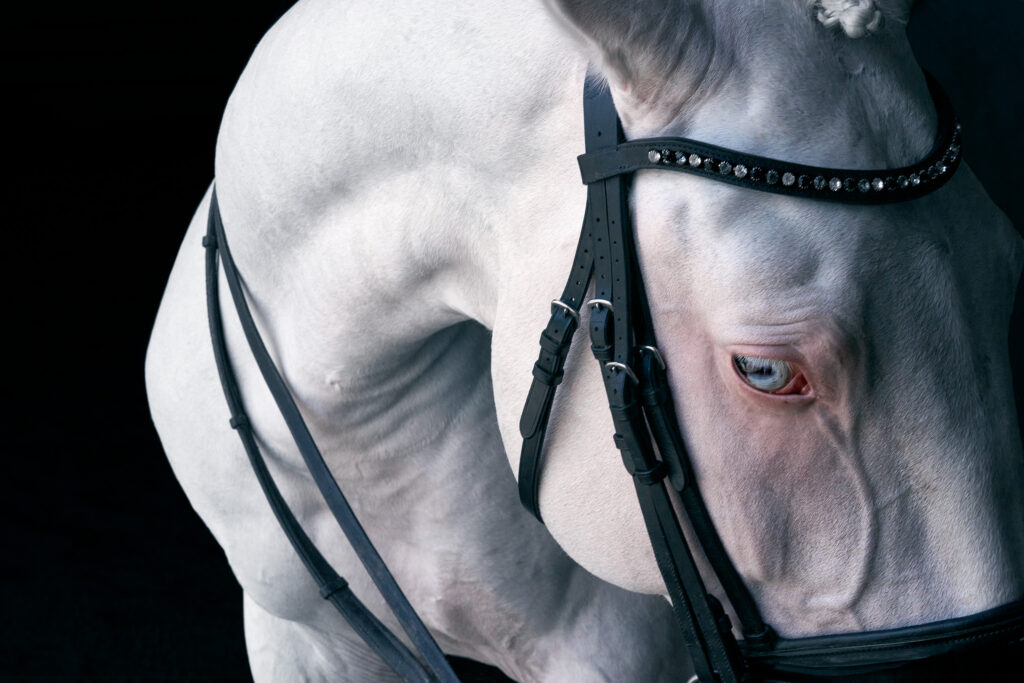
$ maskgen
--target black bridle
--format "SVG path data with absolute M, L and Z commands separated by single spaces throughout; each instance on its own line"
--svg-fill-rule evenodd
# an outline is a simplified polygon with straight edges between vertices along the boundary
M 1019 643 L 1024 633 L 1024 600 L 965 618 L 895 630 L 798 639 L 780 639 L 762 619 L 757 605 L 730 559 L 709 516 L 691 467 L 668 385 L 666 363 L 659 351 L 631 227 L 628 197 L 630 174 L 643 169 L 682 171 L 745 188 L 807 198 L 862 204 L 879 204 L 906 201 L 934 191 L 947 182 L 959 165 L 961 127 L 943 90 L 929 77 L 928 81 L 939 115 L 935 145 L 924 160 L 908 167 L 883 170 L 849 170 L 815 167 L 754 156 L 684 138 L 666 137 L 626 141 L 610 93 L 590 77 L 584 95 L 586 153 L 578 158 L 588 197 L 583 226 L 570 276 L 561 297 L 552 302 L 552 315 L 540 339 L 541 350 L 520 423 L 523 440 L 519 471 L 520 500 L 540 520 L 538 496 L 542 447 L 553 400 L 590 282 L 595 284 L 588 327 L 592 353 L 600 365 L 615 430 L 614 442 L 634 483 L 655 556 L 699 681 L 729 683 L 757 679 L 867 676 L 866 680 L 878 680 L 882 672 L 899 668 L 904 681 L 909 673 L 908 663 L 999 643 Z M 671 502 L 665 479 L 678 494 L 703 555 L 707 558 L 740 622 L 743 639 L 737 642 L 722 604 L 707 591 Z
M 560 299 L 555 300 L 520 423 L 523 443 L 519 474 L 520 499 L 539 520 L 537 495 L 544 437 L 553 400 L 590 282 L 595 281 L 588 329 L 593 353 L 600 363 L 615 429 L 614 441 L 634 482 L 654 551 L 696 672 L 695 680 L 705 682 L 840 680 L 935 680 L 970 654 L 1003 657 L 1007 644 L 1024 651 L 1024 599 L 977 615 L 894 630 L 783 640 L 761 619 L 759 609 L 725 550 L 705 507 L 680 433 L 636 255 L 628 207 L 628 180 L 637 169 L 679 170 L 754 190 L 867 205 L 909 200 L 940 188 L 953 174 L 959 162 L 960 126 L 944 93 L 929 79 L 939 113 L 938 142 L 925 160 L 910 167 L 880 171 L 855 171 L 812 167 L 763 158 L 681 138 L 660 138 L 625 142 L 611 96 L 590 78 L 585 90 L 586 153 L 578 159 L 589 194 L 583 227 L 568 283 Z M 404 681 L 458 681 L 447 661 L 371 544 L 325 464 L 252 319 L 228 245 L 214 191 L 205 238 L 207 302 L 214 356 L 231 415 L 230 426 L 237 431 L 275 517 L 324 596 L 365 641 Z M 248 345 L 308 468 L 331 511 L 418 653 L 418 658 L 363 605 L 313 545 L 278 490 L 257 445 L 228 356 L 218 298 L 218 254 Z M 679 495 L 686 516 L 740 623 L 743 640 L 737 640 L 723 606 L 707 591 L 672 505 L 666 481 Z

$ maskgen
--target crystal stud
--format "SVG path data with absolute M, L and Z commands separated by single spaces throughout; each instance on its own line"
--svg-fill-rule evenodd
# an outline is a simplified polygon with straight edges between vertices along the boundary
M 795 175 L 789 172 L 785 172 L 782 176 L 782 184 L 785 186 L 792 186 L 796 181 Z
M 688 161 L 691 167 L 699 167 L 702 163 L 702 158 L 698 154 L 694 153 L 688 157 Z
M 718 167 L 719 173 L 723 175 L 727 175 L 732 172 L 733 166 L 730 162 L 726 161 L 721 161 Z
M 920 184 L 921 180 L 920 176 L 915 173 L 910 175 L 908 179 L 911 186 L 917 186 Z
M 657 163 L 661 161 L 662 157 L 661 153 L 657 150 L 652 149 L 648 153 L 648 158 L 651 163 Z
M 871 188 L 871 181 L 864 179 L 860 179 L 857 185 L 859 192 L 868 192 Z
M 763 179 L 764 172 L 762 168 L 758 166 L 754 166 L 750 171 L 749 175 L 751 180 L 759 182 Z
M 742 164 L 738 164 L 734 166 L 733 171 L 734 176 L 741 179 L 747 176 L 748 170 L 746 166 Z
M 773 169 L 769 169 L 766 173 L 765 177 L 767 184 L 776 184 L 779 180 L 779 173 Z
M 832 192 L 838 191 L 842 188 L 843 184 L 841 180 L 837 177 L 833 177 L 829 182 L 829 187 Z
M 797 180 L 797 186 L 801 189 L 807 189 L 810 185 L 811 180 L 810 176 L 806 175 L 801 175 Z
M 827 184 L 826 179 L 822 176 L 816 176 L 813 181 L 813 185 L 816 190 L 821 190 L 825 188 Z
M 871 182 L 871 188 L 875 191 L 880 191 L 884 189 L 885 185 L 884 181 L 880 178 L 874 178 Z
M 844 180 L 843 186 L 846 191 L 851 192 L 856 188 L 857 184 L 855 179 L 849 177 Z
M 907 177 L 903 175 L 897 177 L 896 181 L 899 187 L 903 189 L 907 188 L 909 184 L 909 181 Z
M 716 161 L 709 157 L 705 159 L 704 164 L 704 169 L 707 171 L 714 171 L 717 165 Z
M 897 182 L 895 178 L 891 176 L 887 176 L 884 182 L 884 187 L 888 190 L 892 190 L 896 188 Z
M 664 162 L 669 163 L 674 163 L 676 159 L 676 154 L 673 150 L 664 149 L 660 151 Z

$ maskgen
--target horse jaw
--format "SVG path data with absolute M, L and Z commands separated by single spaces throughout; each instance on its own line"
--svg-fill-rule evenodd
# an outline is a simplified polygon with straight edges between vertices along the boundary
M 1008 601 L 1024 593 L 1024 511 L 1013 493 L 1024 483 L 1006 360 L 1005 331 L 1022 257 L 1021 243 L 965 167 L 942 192 L 904 206 L 863 209 L 788 200 L 670 174 L 638 173 L 632 200 L 641 261 L 685 436 L 714 521 L 770 623 L 787 636 L 894 627 L 967 614 Z M 688 4 L 673 67 L 664 78 L 643 70 L 657 44 L 636 39 L 639 58 L 566 3 L 558 3 L 562 13 L 600 55 L 628 136 L 683 135 L 746 151 L 817 165 L 870 168 L 901 166 L 925 155 L 934 131 L 934 112 L 909 49 L 890 21 L 876 38 L 854 41 L 836 37 L 805 15 L 806 26 L 796 26 L 793 11 L 759 12 L 756 24 L 739 6 Z M 558 403 L 541 497 L 548 527 L 570 554 L 597 575 L 635 590 L 662 591 L 627 478 L 568 452 L 602 453 L 600 385 L 590 377 L 568 382 Z M 752 394 L 731 371 L 731 352 L 754 345 L 789 353 L 812 373 L 813 399 L 795 406 Z

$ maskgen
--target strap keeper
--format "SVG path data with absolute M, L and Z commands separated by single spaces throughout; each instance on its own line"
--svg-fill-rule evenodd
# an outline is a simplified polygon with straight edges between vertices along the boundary
M 542 349 L 552 355 L 564 357 L 567 355 L 572 338 L 571 334 L 566 342 L 551 336 L 545 330 L 541 335 L 539 343 Z
M 760 633 L 752 634 L 744 633 L 744 644 L 754 652 L 765 652 L 770 650 L 778 639 L 777 635 L 770 625 L 765 624 L 763 629 Z
M 552 387 L 560 384 L 564 376 L 564 371 L 560 369 L 552 373 L 545 368 L 538 362 L 534 364 L 532 375 L 539 381 L 545 385 Z
M 663 480 L 668 473 L 668 469 L 663 462 L 659 461 L 651 468 L 643 471 L 638 471 L 633 474 L 634 478 L 641 483 L 650 486 L 658 483 Z
M 597 360 L 603 363 L 611 360 L 614 356 L 614 347 L 611 345 L 596 346 L 592 344 L 591 349 L 594 356 Z
M 336 576 L 320 587 L 320 595 L 326 600 L 330 599 L 331 596 L 340 591 L 347 589 L 348 585 L 347 580 L 340 576 Z
M 248 428 L 250 426 L 250 422 L 245 414 L 239 414 L 239 415 L 231 417 L 229 421 L 231 428 L 236 430 L 242 427 Z
M 218 245 L 217 242 L 216 236 L 214 233 L 210 233 L 203 236 L 202 241 L 202 247 L 209 249 L 216 249 Z

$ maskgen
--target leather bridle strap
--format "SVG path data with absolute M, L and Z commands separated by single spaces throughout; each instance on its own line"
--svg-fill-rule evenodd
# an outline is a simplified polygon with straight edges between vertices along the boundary
M 728 555 L 706 508 L 681 434 L 667 377 L 667 366 L 659 350 L 635 242 L 631 247 L 632 285 L 632 309 L 637 312 L 633 325 L 635 341 L 639 356 L 637 372 L 642 390 L 644 416 L 662 460 L 668 468 L 668 481 L 679 494 L 687 519 L 696 535 L 698 543 L 720 582 L 740 622 L 746 646 L 754 650 L 769 648 L 777 638 L 774 632 L 763 620 L 756 603 Z
M 1018 654 L 1024 654 L 1024 598 L 976 614 L 919 625 L 885 630 L 779 640 L 771 650 L 747 651 L 746 644 L 742 646 L 754 669 L 775 678 L 781 674 L 801 674 L 805 676 L 870 676 L 873 672 L 900 667 L 932 658 L 957 653 L 966 658 L 967 651 L 1008 644 L 1018 648 Z
M 948 97 L 932 76 L 926 72 L 925 76 L 938 116 L 937 132 L 931 149 L 926 157 L 911 165 L 898 168 L 865 170 L 812 166 L 750 154 L 682 137 L 664 137 L 633 140 L 582 155 L 578 159 L 583 183 L 588 184 L 607 178 L 647 169 L 677 171 L 696 175 L 743 188 L 798 197 L 857 204 L 882 204 L 908 201 L 935 191 L 952 177 L 960 161 L 961 127 Z
M 218 374 L 231 412 L 230 424 L 238 433 L 261 486 L 274 514 L 295 551 L 316 583 L 323 597 L 328 600 L 375 653 L 405 681 L 419 683 L 438 681 L 454 683 L 459 682 L 440 649 L 402 592 L 353 513 L 317 448 L 286 384 L 274 365 L 249 311 L 239 276 L 229 250 L 214 189 L 211 198 L 207 233 L 202 242 L 206 250 L 206 276 L 208 316 Z M 354 595 L 345 580 L 334 571 L 308 538 L 275 485 L 255 440 L 250 422 L 243 408 L 239 386 L 229 361 L 219 304 L 217 262 L 218 251 L 233 301 L 251 351 L 311 475 L 348 540 L 395 616 L 425 662 L 427 668 Z
M 631 317 L 631 292 L 634 286 L 632 231 L 627 202 L 627 179 L 620 174 L 588 185 L 588 208 L 595 258 L 594 274 L 595 292 L 589 326 L 592 350 L 601 367 L 615 431 L 614 440 L 628 472 L 632 476 L 653 549 L 698 678 L 707 682 L 739 683 L 744 665 L 725 614 L 706 590 L 680 527 L 663 480 L 667 474 L 666 464 L 655 457 L 637 387 L 639 380 L 631 367 L 634 357 L 634 329 Z M 592 78 L 585 88 L 584 105 L 587 154 L 615 145 L 621 140 L 622 134 L 610 95 Z
M 523 442 L 520 458 L 518 479 L 520 501 L 539 521 L 543 522 L 539 506 L 539 490 L 541 457 L 549 418 L 556 389 L 563 379 L 563 369 L 573 336 L 580 323 L 579 312 L 592 276 L 593 264 L 589 216 L 586 212 L 570 275 L 560 298 L 552 301 L 550 319 L 540 338 L 541 351 L 533 370 L 533 380 L 522 413 L 519 427 Z

